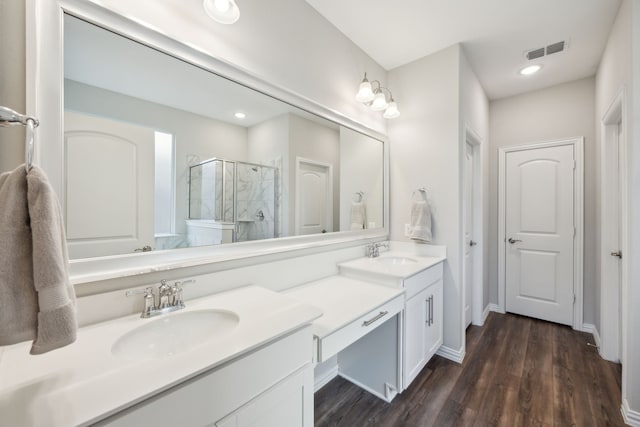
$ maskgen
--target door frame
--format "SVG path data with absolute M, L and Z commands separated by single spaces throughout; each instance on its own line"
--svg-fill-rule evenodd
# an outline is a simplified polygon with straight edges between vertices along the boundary
M 619 158 L 626 159 L 628 151 L 627 116 L 625 89 L 623 88 L 614 99 L 603 116 L 600 124 L 602 157 L 600 155 L 601 185 L 600 216 L 601 220 L 599 261 L 600 265 L 600 306 L 601 314 L 600 318 L 599 345 L 600 354 L 604 359 L 617 362 L 623 359 L 626 327 L 626 316 L 627 307 L 624 296 L 618 304 L 620 295 L 625 295 L 628 284 L 628 258 L 624 255 L 629 253 L 628 224 L 628 183 L 627 168 L 624 162 L 619 165 L 620 170 L 614 172 L 619 174 L 620 211 L 619 219 L 613 218 L 614 213 L 605 199 L 606 189 L 611 186 L 611 174 L 608 165 L 612 155 L 611 144 L 612 139 L 618 139 L 618 135 L 612 133 L 617 131 L 618 123 L 622 123 L 623 130 L 622 138 L 618 140 Z M 619 282 L 610 280 L 612 273 L 612 258 L 610 254 L 609 238 L 616 220 L 620 221 L 620 240 L 618 249 L 622 251 L 623 256 L 619 267 L 621 274 L 619 281 L 620 286 L 607 287 L 608 283 Z M 620 315 L 621 321 L 610 322 L 609 319 L 617 319 Z
M 574 223 L 575 227 L 574 248 L 574 293 L 573 316 L 573 329 L 585 331 L 583 323 L 583 264 L 584 242 L 584 136 L 513 146 L 499 147 L 498 198 L 499 205 L 498 210 L 498 306 L 500 312 L 506 312 L 506 233 L 505 229 L 506 223 L 505 201 L 506 189 L 506 155 L 511 152 L 570 145 L 574 146 Z
M 472 130 L 469 126 L 465 125 L 464 149 L 462 155 L 464 160 L 467 143 L 473 147 L 473 175 L 472 179 L 475 184 L 473 188 L 473 227 L 475 240 L 477 244 L 474 249 L 473 257 L 473 281 L 470 305 L 472 325 L 480 326 L 484 325 L 485 313 L 483 305 L 484 293 L 483 278 L 484 258 L 485 254 L 484 245 L 483 210 L 483 187 L 482 146 L 483 142 L 479 135 Z M 466 302 L 466 270 L 466 266 L 464 262 L 465 234 L 464 213 L 461 219 L 463 232 L 461 237 L 462 241 L 461 246 L 462 250 L 461 259 L 463 260 L 462 264 L 463 302 Z M 465 190 L 464 186 L 466 182 L 465 169 L 462 166 L 462 179 L 463 187 L 462 198 L 463 214 L 466 210 L 465 197 Z M 463 304 L 463 324 L 465 323 Z
M 327 221 L 326 225 L 327 229 L 333 230 L 333 206 L 334 202 L 333 173 L 333 166 L 332 164 L 301 157 L 296 157 L 295 164 L 295 218 L 294 235 L 298 235 L 300 224 L 300 211 L 301 207 L 300 202 L 300 190 L 301 192 L 300 179 L 301 165 L 306 164 L 327 169 L 328 173 L 328 204 L 327 202 L 325 213 Z

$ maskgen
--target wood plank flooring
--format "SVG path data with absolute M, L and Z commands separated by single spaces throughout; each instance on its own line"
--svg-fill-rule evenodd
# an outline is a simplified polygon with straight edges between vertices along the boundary
M 585 344 L 593 341 L 592 335 L 575 331 L 568 327 L 516 315 L 491 313 L 483 327 L 471 326 L 467 331 L 467 352 L 464 363 L 460 365 L 435 355 L 411 386 L 389 404 L 360 389 L 342 378 L 336 378 L 315 394 L 315 426 L 324 426 L 421 426 L 510 426 L 625 426 L 620 412 L 621 366 L 602 360 L 594 347 Z

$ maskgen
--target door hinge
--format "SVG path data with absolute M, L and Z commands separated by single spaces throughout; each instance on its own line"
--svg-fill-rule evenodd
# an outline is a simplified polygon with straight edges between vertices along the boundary
M 575 159 L 573 162 L 573 169 L 575 170 L 577 166 L 577 163 Z
M 573 297 L 573 303 L 575 306 L 576 300 L 576 294 L 574 294 Z

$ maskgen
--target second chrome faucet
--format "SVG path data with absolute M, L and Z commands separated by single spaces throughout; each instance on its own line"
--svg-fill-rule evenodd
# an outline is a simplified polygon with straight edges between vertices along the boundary
M 185 307 L 183 296 L 183 290 L 182 286 L 196 281 L 193 279 L 182 281 L 177 281 L 172 285 L 168 284 L 166 280 L 161 280 L 161 284 L 158 289 L 158 304 L 156 305 L 153 291 L 153 287 L 150 286 L 143 289 L 130 290 L 125 293 L 128 297 L 130 296 L 144 294 L 144 307 L 140 317 L 147 318 L 178 310 Z

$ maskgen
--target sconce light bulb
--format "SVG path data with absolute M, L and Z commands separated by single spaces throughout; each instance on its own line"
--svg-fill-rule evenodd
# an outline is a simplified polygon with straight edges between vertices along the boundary
M 389 119 L 397 118 L 400 114 L 399 109 L 398 111 L 397 105 L 395 101 L 391 100 L 391 102 L 389 102 L 388 106 L 383 115 L 384 118 Z
M 371 83 L 365 78 L 361 84 L 360 83 L 359 89 L 356 95 L 356 100 L 360 102 L 365 103 L 371 102 L 374 98 L 374 92 L 373 94 Z
M 380 91 L 378 91 L 375 95 L 373 102 L 371 105 L 371 109 L 374 111 L 380 111 L 385 110 L 388 106 L 385 95 Z

